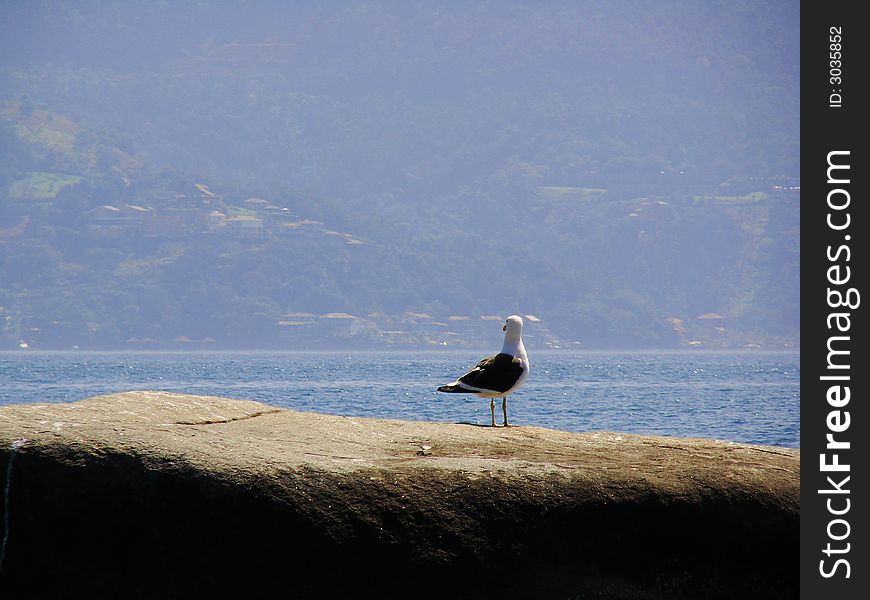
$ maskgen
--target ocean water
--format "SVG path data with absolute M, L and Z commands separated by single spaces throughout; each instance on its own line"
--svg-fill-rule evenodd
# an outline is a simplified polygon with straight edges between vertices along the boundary
M 435 391 L 437 386 L 452 381 L 483 358 L 479 352 L 440 350 L 428 351 L 352 352 L 246 352 L 168 353 L 0 352 L 0 404 L 74 401 L 97 395 L 130 390 L 157 390 L 255 400 L 275 406 L 340 415 L 447 422 L 490 424 L 489 400 L 467 395 L 445 394 Z M 678 351 L 668 352 L 591 352 L 546 351 L 529 353 L 533 369 L 524 387 L 507 399 L 510 424 L 539 426 L 570 431 L 611 431 L 672 436 L 711 438 L 768 445 L 799 447 L 800 361 L 799 353 Z M 501 424 L 501 407 L 497 405 L 496 420 Z

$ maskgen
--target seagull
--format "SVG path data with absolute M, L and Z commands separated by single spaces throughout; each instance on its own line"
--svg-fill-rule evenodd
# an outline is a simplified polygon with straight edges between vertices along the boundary
M 521 338 L 523 323 L 521 316 L 513 315 L 507 318 L 502 329 L 506 332 L 501 352 L 483 359 L 472 369 L 452 383 L 437 388 L 438 392 L 459 393 L 468 393 L 491 399 L 492 427 L 496 426 L 494 413 L 495 407 L 494 399 L 501 397 L 504 416 L 504 426 L 509 427 L 506 406 L 506 397 L 520 388 L 529 374 L 530 364 Z

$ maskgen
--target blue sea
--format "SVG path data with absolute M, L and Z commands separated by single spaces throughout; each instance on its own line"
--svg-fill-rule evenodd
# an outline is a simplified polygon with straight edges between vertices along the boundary
M 253 400 L 275 406 L 340 415 L 446 422 L 490 424 L 489 400 L 472 396 L 437 393 L 434 388 L 455 379 L 483 357 L 479 352 L 440 350 L 426 351 L 352 352 L 229 352 L 183 353 L 0 352 L 0 404 L 74 401 L 97 395 L 130 390 L 159 390 Z M 759 444 L 800 447 L 799 403 L 800 354 L 781 352 L 718 352 L 704 351 L 627 352 L 531 351 L 532 371 L 524 387 L 508 399 L 509 420 L 515 425 L 533 425 L 569 431 L 610 431 L 671 436 L 711 438 Z M 500 406 L 495 413 L 500 424 Z

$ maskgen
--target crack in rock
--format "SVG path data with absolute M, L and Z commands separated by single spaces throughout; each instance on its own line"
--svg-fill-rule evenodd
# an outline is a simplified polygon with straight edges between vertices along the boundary
M 179 425 L 201 425 L 224 424 L 239 421 L 247 420 L 268 414 L 272 414 L 281 412 L 280 408 L 272 410 L 267 410 L 256 412 L 251 414 L 238 417 L 199 421 L 177 421 L 172 424 Z

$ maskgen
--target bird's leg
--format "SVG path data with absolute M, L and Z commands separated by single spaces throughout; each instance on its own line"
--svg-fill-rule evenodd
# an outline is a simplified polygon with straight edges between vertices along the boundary
M 506 408 L 506 402 L 507 396 L 504 396 L 502 404 L 504 416 L 504 426 L 507 427 L 509 426 Z
M 495 427 L 496 425 L 494 415 L 494 398 L 491 398 L 491 410 L 492 422 L 492 426 Z

